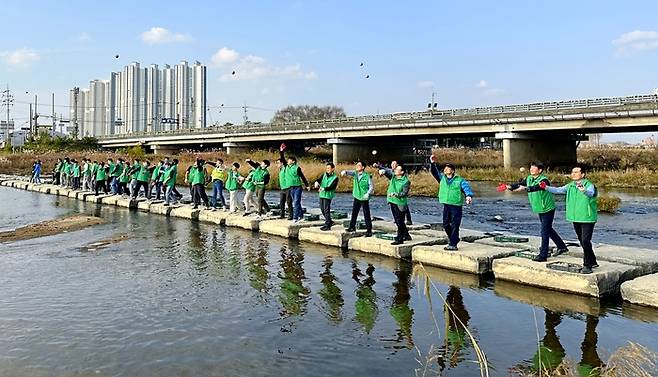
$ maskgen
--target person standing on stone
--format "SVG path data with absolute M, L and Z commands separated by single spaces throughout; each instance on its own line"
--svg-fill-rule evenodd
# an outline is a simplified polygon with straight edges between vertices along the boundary
M 285 144 L 281 144 L 280 149 L 280 156 L 281 160 L 285 161 L 286 171 L 286 177 L 292 199 L 293 209 L 293 214 L 292 218 L 294 223 L 302 221 L 303 215 L 301 203 L 303 188 L 304 186 L 310 191 L 310 186 L 300 167 L 298 167 L 297 160 L 294 156 L 289 156 L 286 160 L 284 156 Z
M 69 181 L 70 161 L 68 157 L 65 157 L 60 169 L 61 187 L 65 187 L 69 185 Z
M 270 209 L 265 199 L 265 188 L 270 180 L 270 175 L 268 168 L 270 164 L 270 160 L 263 160 L 260 164 L 250 159 L 245 160 L 254 169 L 252 178 L 255 189 L 255 193 L 258 217 L 270 211 Z
M 231 166 L 231 170 L 228 172 L 226 180 L 226 188 L 229 193 L 229 209 L 230 213 L 237 213 L 239 205 L 238 193 L 239 185 L 241 178 L 242 178 L 239 172 L 240 165 L 238 162 L 234 162 Z
M 410 188 L 410 182 L 402 166 L 397 164 L 393 171 L 382 169 L 379 170 L 379 174 L 385 176 L 390 180 L 387 192 L 387 202 L 389 203 L 394 220 L 397 227 L 397 235 L 395 239 L 391 244 L 394 245 L 399 245 L 408 240 L 411 240 L 405 221 L 405 214 L 408 210 L 408 199 Z
M 60 158 L 58 158 L 58 160 L 53 170 L 53 184 L 56 185 L 60 185 L 60 173 L 62 163 L 63 165 L 63 160 Z
M 105 164 L 105 163 L 101 161 L 96 171 L 96 176 L 95 195 L 97 195 L 102 187 L 104 195 L 108 193 L 107 184 L 107 180 L 108 172 L 109 168 Z
M 435 155 L 430 155 L 430 170 L 432 175 L 439 183 L 438 199 L 443 206 L 443 227 L 449 239 L 449 244 L 444 249 L 450 251 L 454 251 L 459 250 L 457 246 L 460 240 L 459 233 L 463 212 L 463 204 L 472 204 L 473 193 L 469 183 L 464 179 L 456 174 L 456 169 L 454 165 L 450 163 L 443 164 L 441 172 L 435 161 Z
M 79 190 L 80 188 L 80 183 L 81 171 L 80 166 L 77 161 L 77 160 L 73 159 L 72 162 L 71 167 L 72 185 L 72 189 L 75 190 Z
M 392 160 L 394 161 L 391 161 L 390 168 L 378 163 L 373 164 L 373 168 L 374 167 L 379 170 L 384 169 L 387 175 L 386 174 L 387 177 L 389 173 L 392 177 L 394 175 L 394 171 L 399 164 L 396 160 Z M 407 204 L 407 209 L 405 213 L 404 214 L 406 221 L 406 225 L 413 225 L 412 219 L 411 217 L 411 213 L 408 205 Z
M 596 257 L 593 250 L 591 241 L 598 214 L 598 191 L 595 185 L 586 178 L 586 168 L 581 165 L 577 165 L 572 168 L 571 177 L 572 181 L 564 186 L 558 187 L 546 186 L 545 190 L 555 194 L 566 194 L 566 220 L 573 223 L 574 229 L 584 253 L 583 260 L 583 266 L 581 273 L 587 274 L 592 273 L 592 269 L 598 267 Z
M 365 163 L 360 161 L 355 164 L 355 170 L 345 170 L 341 171 L 341 176 L 349 176 L 353 178 L 353 187 L 352 194 L 354 199 L 350 223 L 347 232 L 356 232 L 356 227 L 357 217 L 362 207 L 363 209 L 364 217 L 366 228 L 366 232 L 365 237 L 372 237 L 372 220 L 370 212 L 369 199 L 374 191 L 374 186 L 371 175 L 365 171 Z
M 110 167 L 110 171 L 109 173 L 111 177 L 111 192 L 114 194 L 119 194 L 119 176 L 123 173 L 124 167 L 124 161 L 122 158 L 118 158 L 116 164 Z
M 162 181 L 163 165 L 163 161 L 159 161 L 157 165 L 153 169 L 150 181 L 148 197 L 152 197 L 152 191 L 154 187 L 155 189 L 156 200 L 159 200 L 161 195 Z
M 33 173 L 32 182 L 36 184 L 40 184 L 42 183 L 40 177 L 42 169 L 42 164 L 40 160 L 36 160 L 33 169 Z
M 278 177 L 280 189 L 280 198 L 279 202 L 280 210 L 280 218 L 282 219 L 286 218 L 286 207 L 287 209 L 287 218 L 292 221 L 293 217 L 292 197 L 290 194 L 290 187 L 287 180 L 287 163 L 285 158 L 281 157 L 276 162 L 279 169 L 279 173 Z M 284 155 L 280 152 L 282 157 Z
M 131 178 L 130 172 L 132 168 L 129 164 L 124 164 L 123 169 L 121 173 L 118 178 L 119 182 L 117 192 L 120 195 L 125 195 L 127 196 L 131 194 L 128 188 L 128 183 L 130 182 Z
M 207 174 L 204 167 L 205 161 L 202 159 L 197 159 L 195 165 L 189 170 L 189 174 L 188 178 L 189 182 L 192 186 L 193 192 L 193 200 L 194 204 L 192 208 L 197 209 L 202 200 L 207 209 L 211 208 L 210 207 L 209 202 L 206 192 L 205 194 L 205 186 L 208 180 L 207 178 Z
M 319 180 L 314 183 L 314 187 L 319 190 L 319 199 L 320 209 L 325 221 L 324 225 L 320 228 L 322 231 L 326 231 L 330 230 L 333 223 L 331 216 L 331 202 L 335 195 L 335 191 L 337 187 L 339 179 L 335 172 L 335 165 L 331 162 L 326 164 L 325 172 Z
M 515 191 L 527 191 L 528 197 L 532 212 L 538 214 L 541 225 L 541 244 L 539 250 L 539 254 L 533 258 L 534 261 L 543 262 L 547 260 L 549 249 L 549 239 L 553 240 L 557 248 L 553 255 L 556 256 L 568 251 L 567 247 L 562 239 L 552 226 L 555 213 L 555 206 L 554 195 L 543 188 L 550 186 L 550 182 L 544 174 L 544 165 L 539 162 L 531 163 L 529 170 L 530 175 L 517 183 L 506 186 L 508 190 Z
M 136 199 L 139 193 L 142 186 L 144 190 L 144 197 L 150 200 L 149 179 L 154 168 L 150 166 L 150 162 L 145 160 L 139 167 L 131 169 L 131 172 L 137 183 L 136 182 L 135 188 L 132 193 L 132 198 Z
M 254 193 L 256 189 L 256 186 L 254 182 L 254 177 L 256 173 L 256 168 L 250 164 L 251 168 L 247 176 L 243 179 L 241 176 L 242 186 L 245 190 L 245 194 L 243 200 L 245 210 L 243 215 L 246 216 L 250 215 L 252 212 L 252 208 L 256 208 L 256 204 L 254 198 Z M 252 160 L 249 159 L 244 160 L 248 163 Z M 255 165 L 258 167 L 258 164 Z
M 226 205 L 223 193 L 224 186 L 224 182 L 226 179 L 226 168 L 222 159 L 217 159 L 216 163 L 208 162 L 205 163 L 214 167 L 211 173 L 211 177 L 213 186 L 213 194 L 212 199 L 213 209 L 216 210 L 219 203 L 222 208 L 226 208 Z
M 165 200 L 165 206 L 169 206 L 170 202 L 176 201 L 177 196 L 174 193 L 174 189 L 176 184 L 177 178 L 177 166 L 179 161 L 177 159 L 173 159 L 172 163 L 167 165 L 168 166 L 163 175 L 163 183 L 166 188 L 166 191 L 164 196 Z

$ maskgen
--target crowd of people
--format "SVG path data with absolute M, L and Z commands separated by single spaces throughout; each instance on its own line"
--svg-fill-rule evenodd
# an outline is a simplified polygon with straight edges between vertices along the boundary
M 566 220 L 571 222 L 584 253 L 582 273 L 589 273 L 598 266 L 591 242 L 594 226 L 597 220 L 597 208 L 598 194 L 596 186 L 586 178 L 586 168 L 580 164 L 572 168 L 571 182 L 561 187 L 553 187 L 544 173 L 544 164 L 537 162 L 530 165 L 528 176 L 516 183 L 502 184 L 502 190 L 527 193 L 531 210 L 539 216 L 541 243 L 534 261 L 545 262 L 549 257 L 549 240 L 553 241 L 556 247 L 551 256 L 557 256 L 568 251 L 566 244 L 553 227 L 556 209 L 554 194 L 566 194 Z M 184 197 L 176 188 L 179 160 L 166 158 L 154 164 L 147 160 L 133 159 L 132 163 L 119 158 L 116 162 L 110 158 L 101 162 L 83 158 L 80 162 L 67 158 L 58 160 L 53 172 L 53 183 L 65 187 L 137 198 L 140 194 L 149 199 L 163 199 L 166 205 L 177 203 Z M 208 161 L 198 158 L 185 172 L 184 182 L 189 186 L 193 209 L 203 204 L 207 209 L 221 209 L 234 213 L 242 212 L 244 216 L 261 217 L 273 214 L 265 198 L 266 190 L 270 182 L 270 160 L 244 160 L 251 168 L 245 177 L 239 172 L 240 164 L 236 161 L 227 167 L 222 159 Z M 341 177 L 348 177 L 352 182 L 353 204 L 347 232 L 356 232 L 359 212 L 363 212 L 366 238 L 373 235 L 372 217 L 370 211 L 370 201 L 374 191 L 372 175 L 366 171 L 367 165 L 362 161 L 356 162 L 354 170 L 344 170 L 337 174 L 333 163 L 327 163 L 321 177 L 311 185 L 293 156 L 285 156 L 286 144 L 281 144 L 276 165 L 279 170 L 280 209 L 278 216 L 296 223 L 304 221 L 301 202 L 303 190 L 317 190 L 324 223 L 320 229 L 328 232 L 334 224 L 331 213 L 331 204 Z M 433 154 L 430 158 L 430 172 L 438 183 L 437 199 L 443 207 L 442 224 L 448 239 L 447 251 L 458 251 L 459 235 L 464 206 L 473 203 L 474 194 L 468 181 L 457 174 L 455 166 L 450 163 L 438 164 Z M 411 182 L 403 166 L 394 160 L 389 166 L 374 164 L 378 174 L 389 180 L 386 198 L 398 232 L 391 244 L 398 245 L 413 240 L 407 227 L 412 224 L 409 202 Z M 32 181 L 40 184 L 41 161 L 34 161 Z M 208 184 L 212 184 L 212 198 L 208 197 L 206 190 Z M 245 190 L 241 206 L 238 193 Z M 224 190 L 228 191 L 228 205 L 224 196 Z

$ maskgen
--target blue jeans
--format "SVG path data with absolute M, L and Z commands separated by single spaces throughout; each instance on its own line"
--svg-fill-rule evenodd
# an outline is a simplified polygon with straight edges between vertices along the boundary
M 223 181 L 220 179 L 213 181 L 213 194 L 212 199 L 213 207 L 217 209 L 218 200 L 218 196 L 222 206 L 224 207 L 226 206 L 225 201 L 223 194 Z
M 303 216 L 301 204 L 302 192 L 303 190 L 301 186 L 290 187 L 290 194 L 292 198 L 293 206 L 293 220 L 302 219 Z
M 547 257 L 548 255 L 549 238 L 553 241 L 558 249 L 565 249 L 567 248 L 565 244 L 557 232 L 553 229 L 552 225 L 554 219 L 555 211 L 554 209 L 550 211 L 545 213 L 539 214 L 539 218 L 541 223 L 541 245 L 539 251 L 539 257 Z
M 173 192 L 175 186 L 166 186 L 165 197 L 165 203 L 168 204 L 171 202 L 176 200 L 176 199 Z
M 463 211 L 462 206 L 444 204 L 443 211 L 443 227 L 449 239 L 449 246 L 457 246 L 460 239 L 459 234 L 459 230 L 462 218 Z
M 119 182 L 118 177 L 112 177 L 111 186 L 111 190 L 112 194 L 116 194 L 118 192 L 118 188 Z

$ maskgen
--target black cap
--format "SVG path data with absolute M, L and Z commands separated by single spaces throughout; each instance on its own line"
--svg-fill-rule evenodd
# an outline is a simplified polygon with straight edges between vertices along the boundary
M 445 163 L 444 166 L 444 168 L 447 167 L 451 168 L 452 170 L 456 170 L 456 168 L 454 164 L 450 163 Z
M 529 165 L 534 166 L 535 166 L 539 169 L 543 170 L 545 169 L 545 165 L 541 162 L 535 161 L 537 162 L 533 162 Z

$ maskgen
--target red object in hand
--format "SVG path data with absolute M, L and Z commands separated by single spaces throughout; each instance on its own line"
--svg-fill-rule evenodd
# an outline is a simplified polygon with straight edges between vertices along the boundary
M 499 192 L 503 192 L 507 190 L 507 185 L 504 183 L 500 183 L 497 188 L 498 193 Z
M 435 161 L 435 156 L 432 154 L 430 157 L 430 160 L 433 164 Z
M 283 143 L 281 143 L 280 147 L 280 151 L 284 151 L 286 147 L 287 146 Z
M 546 188 L 547 186 L 546 182 L 542 181 L 543 182 L 540 182 L 539 186 L 542 190 Z

